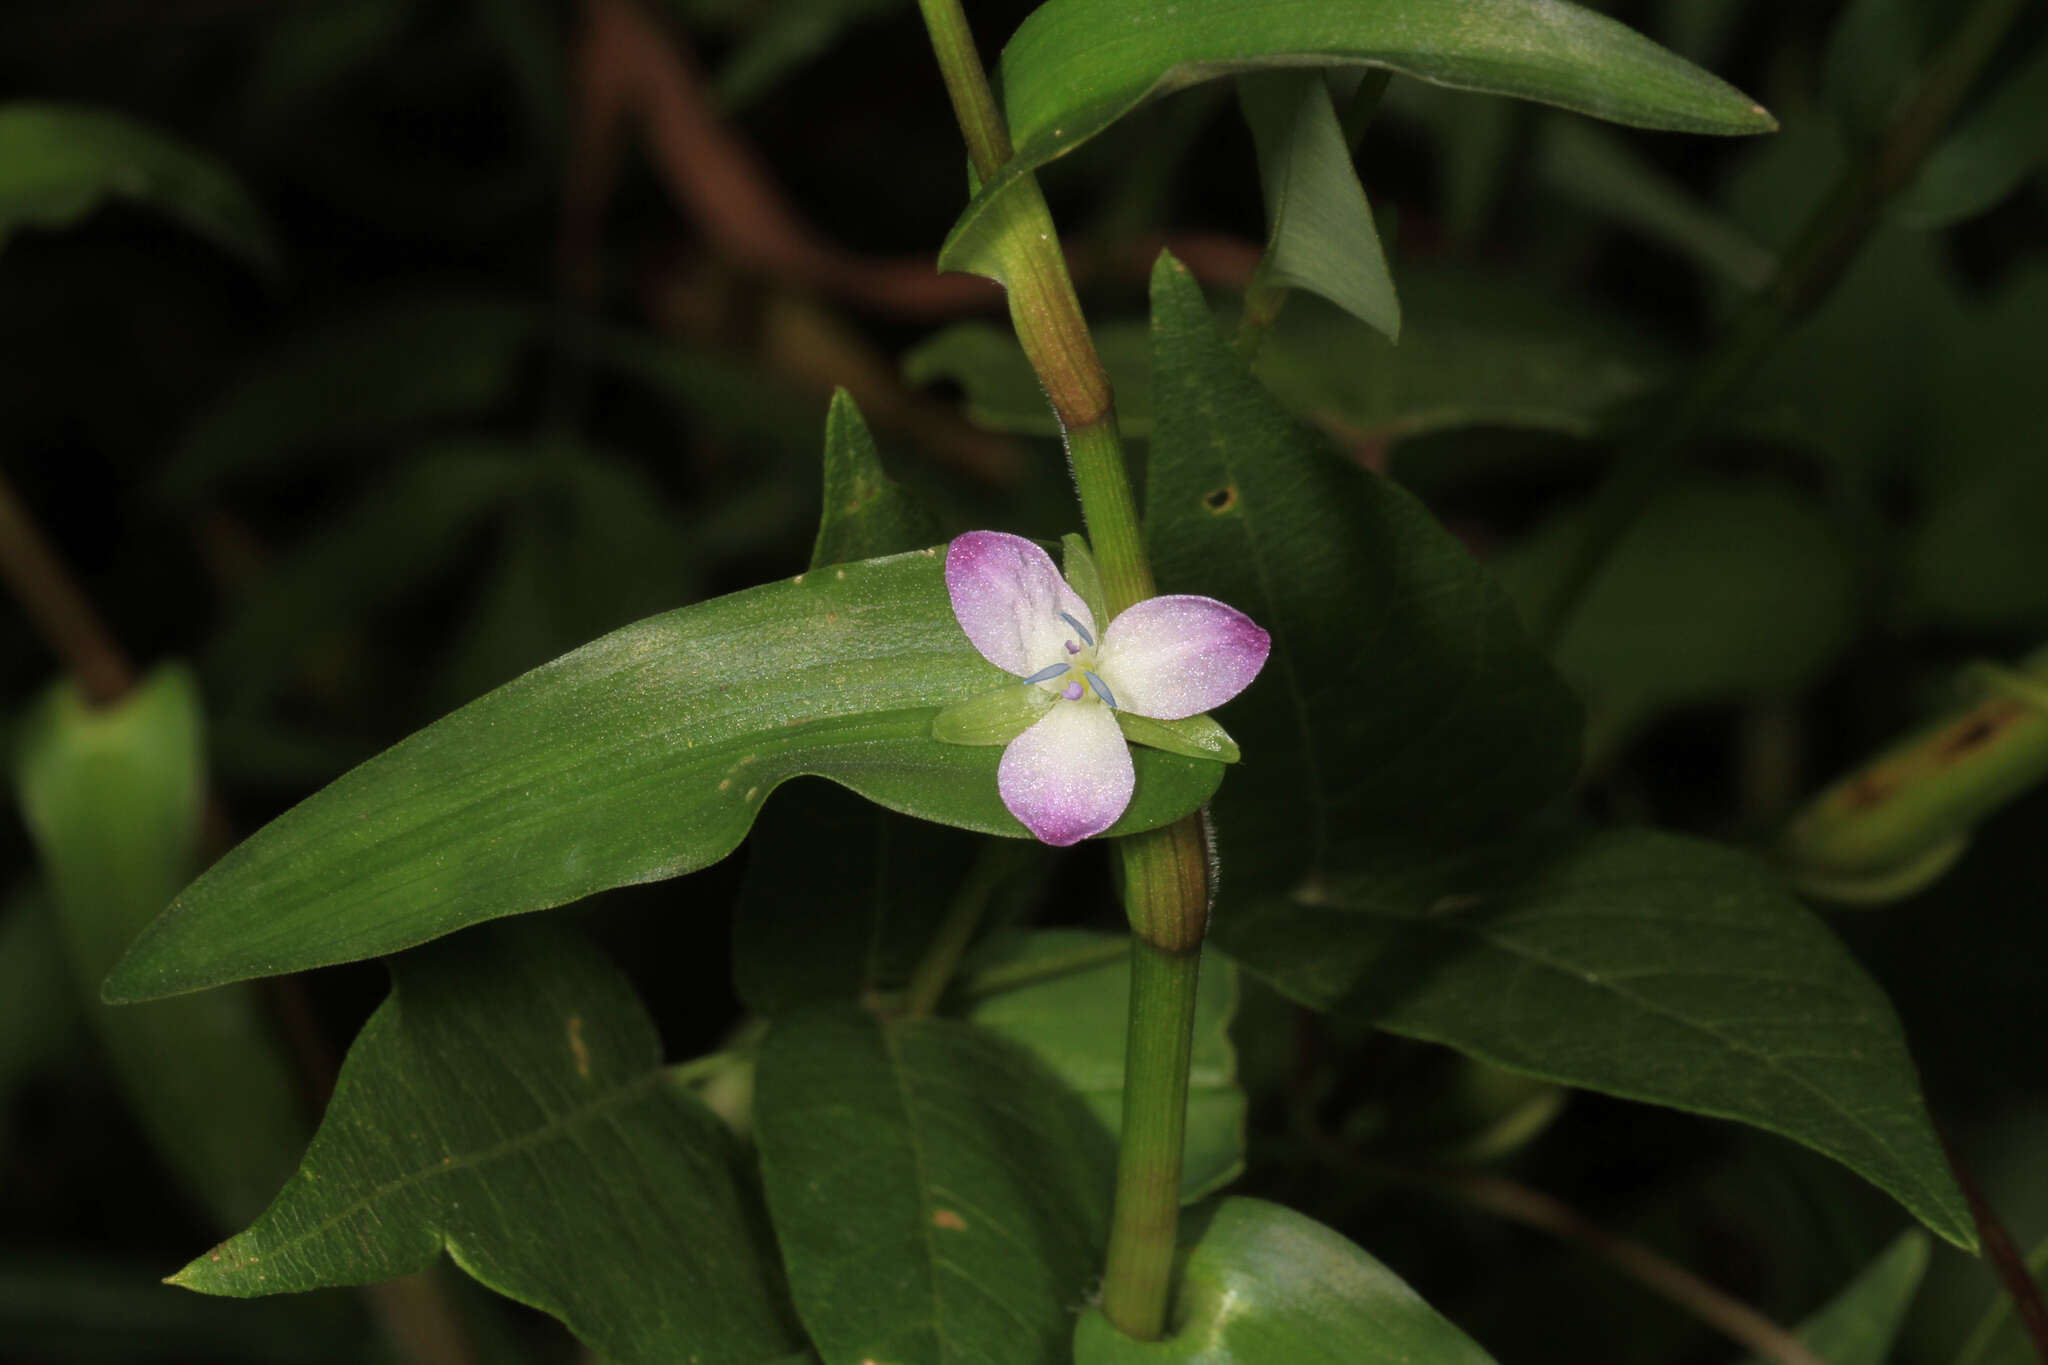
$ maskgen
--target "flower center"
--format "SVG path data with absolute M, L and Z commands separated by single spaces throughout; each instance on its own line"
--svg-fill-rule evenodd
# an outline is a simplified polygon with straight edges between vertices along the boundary
M 1059 615 L 1073 633 L 1062 645 L 1066 657 L 1048 664 L 1025 678 L 1025 683 L 1041 685 L 1068 701 L 1080 701 L 1092 696 L 1114 709 L 1118 706 L 1113 692 L 1094 669 L 1096 642 L 1086 627 L 1071 614 L 1063 612 Z

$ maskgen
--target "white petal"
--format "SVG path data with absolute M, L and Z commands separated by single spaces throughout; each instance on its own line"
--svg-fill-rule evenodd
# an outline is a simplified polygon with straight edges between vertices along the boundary
M 994 665 L 1022 678 L 1070 657 L 1064 646 L 1070 639 L 1080 643 L 1078 633 L 1061 615 L 1071 616 L 1091 637 L 1095 628 L 1090 610 L 1062 577 L 1047 554 L 1028 539 L 1000 532 L 976 531 L 955 538 L 948 550 L 945 573 L 954 616 L 977 650 Z
M 1172 721 L 1202 713 L 1236 696 L 1258 674 L 1270 651 L 1270 636 L 1241 612 L 1214 599 L 1189 594 L 1149 598 L 1130 607 L 1108 625 L 1097 656 L 1096 670 L 1113 691 L 1119 708 L 1150 718 Z
M 1037 838 L 1050 845 L 1066 846 L 1103 831 L 1116 821 L 1130 802 L 1135 782 L 1134 767 L 1126 742 L 1110 710 L 1097 702 L 1062 702 L 1007 746 L 998 768 L 998 786 L 1005 805 Z

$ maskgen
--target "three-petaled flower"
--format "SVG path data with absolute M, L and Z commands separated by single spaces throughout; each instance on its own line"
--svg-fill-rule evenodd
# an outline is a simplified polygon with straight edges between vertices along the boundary
M 1039 546 L 1019 536 L 981 530 L 960 536 L 948 548 L 945 573 L 952 609 L 971 643 L 986 660 L 1046 693 L 1049 708 L 1007 744 L 998 767 L 998 788 L 1005 806 L 1041 841 L 1061 847 L 1102 832 L 1123 813 L 1133 794 L 1136 773 L 1116 712 L 1165 722 L 1193 717 L 1238 695 L 1259 672 L 1269 653 L 1271 637 L 1240 611 L 1206 596 L 1170 595 L 1144 599 L 1120 613 L 1098 634 L 1094 614 Z

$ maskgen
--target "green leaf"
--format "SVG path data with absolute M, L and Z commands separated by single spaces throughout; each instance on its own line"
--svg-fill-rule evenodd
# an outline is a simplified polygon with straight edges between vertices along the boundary
M 1289 1209 L 1259 1200 L 1232 1196 L 1182 1220 L 1183 1257 L 1168 1338 L 1151 1344 L 1123 1337 L 1096 1308 L 1082 1314 L 1074 1340 L 1074 1365 L 1403 1365 L 1491 1365 L 1491 1357 L 1381 1263 L 1331 1229 Z
M 1719 134 L 1763 133 L 1776 127 L 1769 114 L 1747 96 L 1614 21 L 1561 0 L 1472 0 L 1453 8 L 1428 0 L 1381 0 L 1371 4 L 1331 5 L 1322 0 L 1260 0 L 1238 5 L 1167 5 L 1158 0 L 1052 0 L 1033 11 L 1004 49 L 1000 71 L 1007 125 L 1017 153 L 977 194 L 940 252 L 940 267 L 1004 278 L 999 252 L 1010 192 L 1042 165 L 1067 154 L 1152 98 L 1224 75 L 1290 67 L 1372 66 L 1458 89 L 1529 99 L 1636 126 Z
M 1909 1232 L 1902 1235 L 1834 1299 L 1800 1325 L 1796 1336 L 1828 1365 L 1885 1365 L 1928 1263 L 1930 1246 L 1923 1234 Z M 1752 1357 L 1742 1365 L 1765 1365 L 1760 1357 Z
M 26 728 L 18 770 L 19 797 L 49 882 L 72 982 L 126 1096 L 154 1146 L 188 1192 L 223 1226 L 235 1226 L 254 1214 L 290 1171 L 304 1139 L 295 1081 L 260 1000 L 247 988 L 135 1009 L 111 1009 L 97 1002 L 98 983 L 136 933 L 190 873 L 196 859 L 204 773 L 199 700 L 187 670 L 162 668 L 122 702 L 96 710 L 68 683 L 51 690 Z
M 1218 914 L 1219 945 L 1301 1003 L 1366 1020 L 1397 1034 L 1443 1043 L 1489 1063 L 1536 1077 L 1753 1125 L 1791 1138 L 1841 1162 L 1895 1197 L 1934 1231 L 1965 1249 L 1975 1247 L 1974 1226 L 1927 1117 L 1914 1066 L 1888 1000 L 1817 918 L 1756 861 L 1710 844 L 1649 832 L 1616 831 L 1574 839 L 1557 835 L 1469 855 L 1327 879 L 1292 898 L 1272 896 Z
M 322 323 L 261 352 L 240 380 L 213 402 L 179 443 L 161 479 L 167 496 L 188 500 L 228 477 L 245 477 L 324 454 L 334 455 L 425 422 L 478 413 L 493 408 L 513 392 L 523 355 L 542 325 L 543 311 L 521 301 L 455 294 L 395 298 Z
M 973 1025 L 942 1018 L 884 1022 L 850 1010 L 820 1010 L 775 1020 L 759 1059 L 754 1120 L 768 1202 L 799 1312 L 826 1365 L 857 1365 L 869 1361 L 1002 1365 L 1066 1365 L 1074 1311 L 1100 1275 L 1115 1157 L 1110 1140 L 1084 1104 L 1024 1048 Z
M 1744 290 L 1759 289 L 1776 269 L 1776 256 L 1641 155 L 1628 139 L 1579 119 L 1555 115 L 1540 122 L 1536 142 L 1536 171 L 1546 185 L 1591 211 L 1668 248 Z
M 1554 653 L 1559 668 L 1594 705 L 1634 720 L 1663 707 L 1783 693 L 1805 686 L 1837 658 L 1856 628 L 1859 588 L 1847 548 L 1817 509 L 1784 488 L 1695 478 L 1666 487 L 1638 516 L 1594 580 Z M 1580 516 L 1557 519 L 1493 564 L 1503 582 L 1526 609 L 1544 601 L 1572 557 L 1585 525 Z
M 1054 929 L 1006 936 L 991 942 L 969 962 L 959 989 L 968 1002 L 966 1018 L 1027 1048 L 1084 1099 L 1113 1136 L 1120 1133 L 1130 979 L 1129 940 L 1121 935 Z M 1246 1095 L 1237 1082 L 1236 1060 L 1229 1033 L 1238 997 L 1235 965 L 1212 953 L 1203 963 L 1194 1019 L 1182 1185 L 1184 1203 L 1204 1198 L 1234 1180 L 1244 1168 Z
M 1775 122 L 1747 96 L 1614 21 L 1577 5 L 1519 0 L 1475 0 L 1454 10 L 1423 0 L 1394 0 L 1335 6 L 1315 0 L 1262 0 L 1244 5 L 1170 8 L 1153 0 L 1051 0 L 1032 13 L 1004 48 L 1000 70 L 1007 120 L 1021 162 L 1032 168 L 1063 154 L 1147 100 L 1219 75 L 1299 65 L 1378 67 L 1457 89 L 1529 99 L 1624 123 L 1683 131 L 1738 134 L 1771 131 Z
M 1404 268 L 1402 287 L 1407 303 L 1399 346 L 1319 298 L 1299 298 L 1289 305 L 1259 351 L 1255 372 L 1291 411 L 1363 438 L 1416 435 L 1482 425 L 1528 428 L 1579 436 L 1598 436 L 1622 410 L 1664 385 L 1672 370 L 1663 345 L 1549 286 L 1462 266 L 1454 270 L 1417 263 Z M 963 323 L 936 333 L 909 353 L 904 368 L 912 382 L 952 381 L 966 390 L 969 419 L 989 429 L 1055 437 L 1059 426 L 1012 334 L 986 323 Z M 1112 319 L 1093 331 L 1116 393 L 1120 430 L 1136 438 L 1154 433 L 1149 327 Z
M 1598 436 L 1634 403 L 1660 389 L 1673 369 L 1660 342 L 1546 284 L 1465 266 L 1456 269 L 1404 266 L 1402 285 L 1406 306 L 1402 339 L 1397 346 L 1318 300 L 1297 300 L 1287 308 L 1259 353 L 1255 372 L 1288 409 L 1363 437 L 1403 437 L 1484 425 L 1534 429 L 1581 437 Z
M 717 861 L 739 844 L 770 791 L 803 772 L 828 777 L 892 809 L 985 833 L 1025 836 L 996 793 L 997 750 L 942 744 L 929 735 L 937 711 L 1009 680 L 962 636 L 946 599 L 941 556 L 930 550 L 816 571 L 654 617 L 615 632 L 507 684 L 366 763 L 261 830 L 184 891 L 141 937 L 106 985 L 109 1000 L 149 999 L 249 977 L 385 954 L 486 919 L 559 905 L 606 888 L 679 875 Z M 1111 834 L 1157 827 L 1201 805 L 1220 782 L 1222 765 L 1141 749 L 1135 797 Z
M 884 474 L 876 445 L 851 395 L 843 388 L 835 391 L 828 413 L 825 432 L 823 509 L 811 560 L 812 568 L 921 548 L 943 539 L 936 520 Z
M 480 1283 L 556 1317 L 609 1360 L 665 1364 L 686 1359 L 756 1365 L 800 1346 L 777 1280 L 773 1245 L 747 1184 L 743 1155 L 721 1122 L 668 1078 L 653 1027 L 618 970 L 573 936 L 528 926 L 473 935 L 395 960 L 393 996 L 367 1022 L 345 1061 L 329 1109 L 299 1171 L 252 1227 L 186 1266 L 172 1282 L 201 1292 L 245 1297 L 385 1279 L 427 1268 L 444 1252 Z
M 1154 271 L 1155 382 L 1160 414 L 1147 481 L 1147 529 L 1161 586 L 1216 597 L 1246 612 L 1273 635 L 1273 652 L 1261 678 L 1222 714 L 1246 756 L 1215 805 L 1225 865 L 1223 895 L 1283 883 L 1385 847 L 1457 842 L 1474 828 L 1525 813 L 1564 788 L 1578 764 L 1577 705 L 1522 631 L 1508 598 L 1427 511 L 1391 483 L 1337 457 L 1291 419 L 1232 357 L 1192 279 L 1169 257 Z
M 1942 228 L 1975 216 L 1998 204 L 2048 160 L 2048 120 L 2041 112 L 2048 107 L 2048 41 L 2043 42 L 1945 136 L 1922 164 L 1912 183 L 1890 204 L 1890 212 L 1904 225 L 1920 229 Z
M 132 199 L 164 213 L 272 276 L 281 270 L 277 247 L 261 210 L 235 178 L 212 159 L 166 134 L 104 110 L 53 104 L 15 103 L 0 107 L 0 247 L 19 228 L 61 229 L 75 224 L 110 198 Z
M 1401 311 L 1366 196 L 1359 180 L 1324 77 L 1319 71 L 1251 73 L 1238 79 L 1239 97 L 1257 147 L 1269 231 L 1258 278 L 1273 286 L 1308 288 L 1395 341 L 1400 335 Z

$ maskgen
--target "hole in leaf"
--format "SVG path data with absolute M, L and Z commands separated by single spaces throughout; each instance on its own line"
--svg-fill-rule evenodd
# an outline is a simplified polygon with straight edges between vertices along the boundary
M 1233 486 L 1225 486 L 1209 493 L 1202 498 L 1204 506 L 1214 513 L 1222 513 L 1230 510 L 1236 505 L 1237 491 Z

